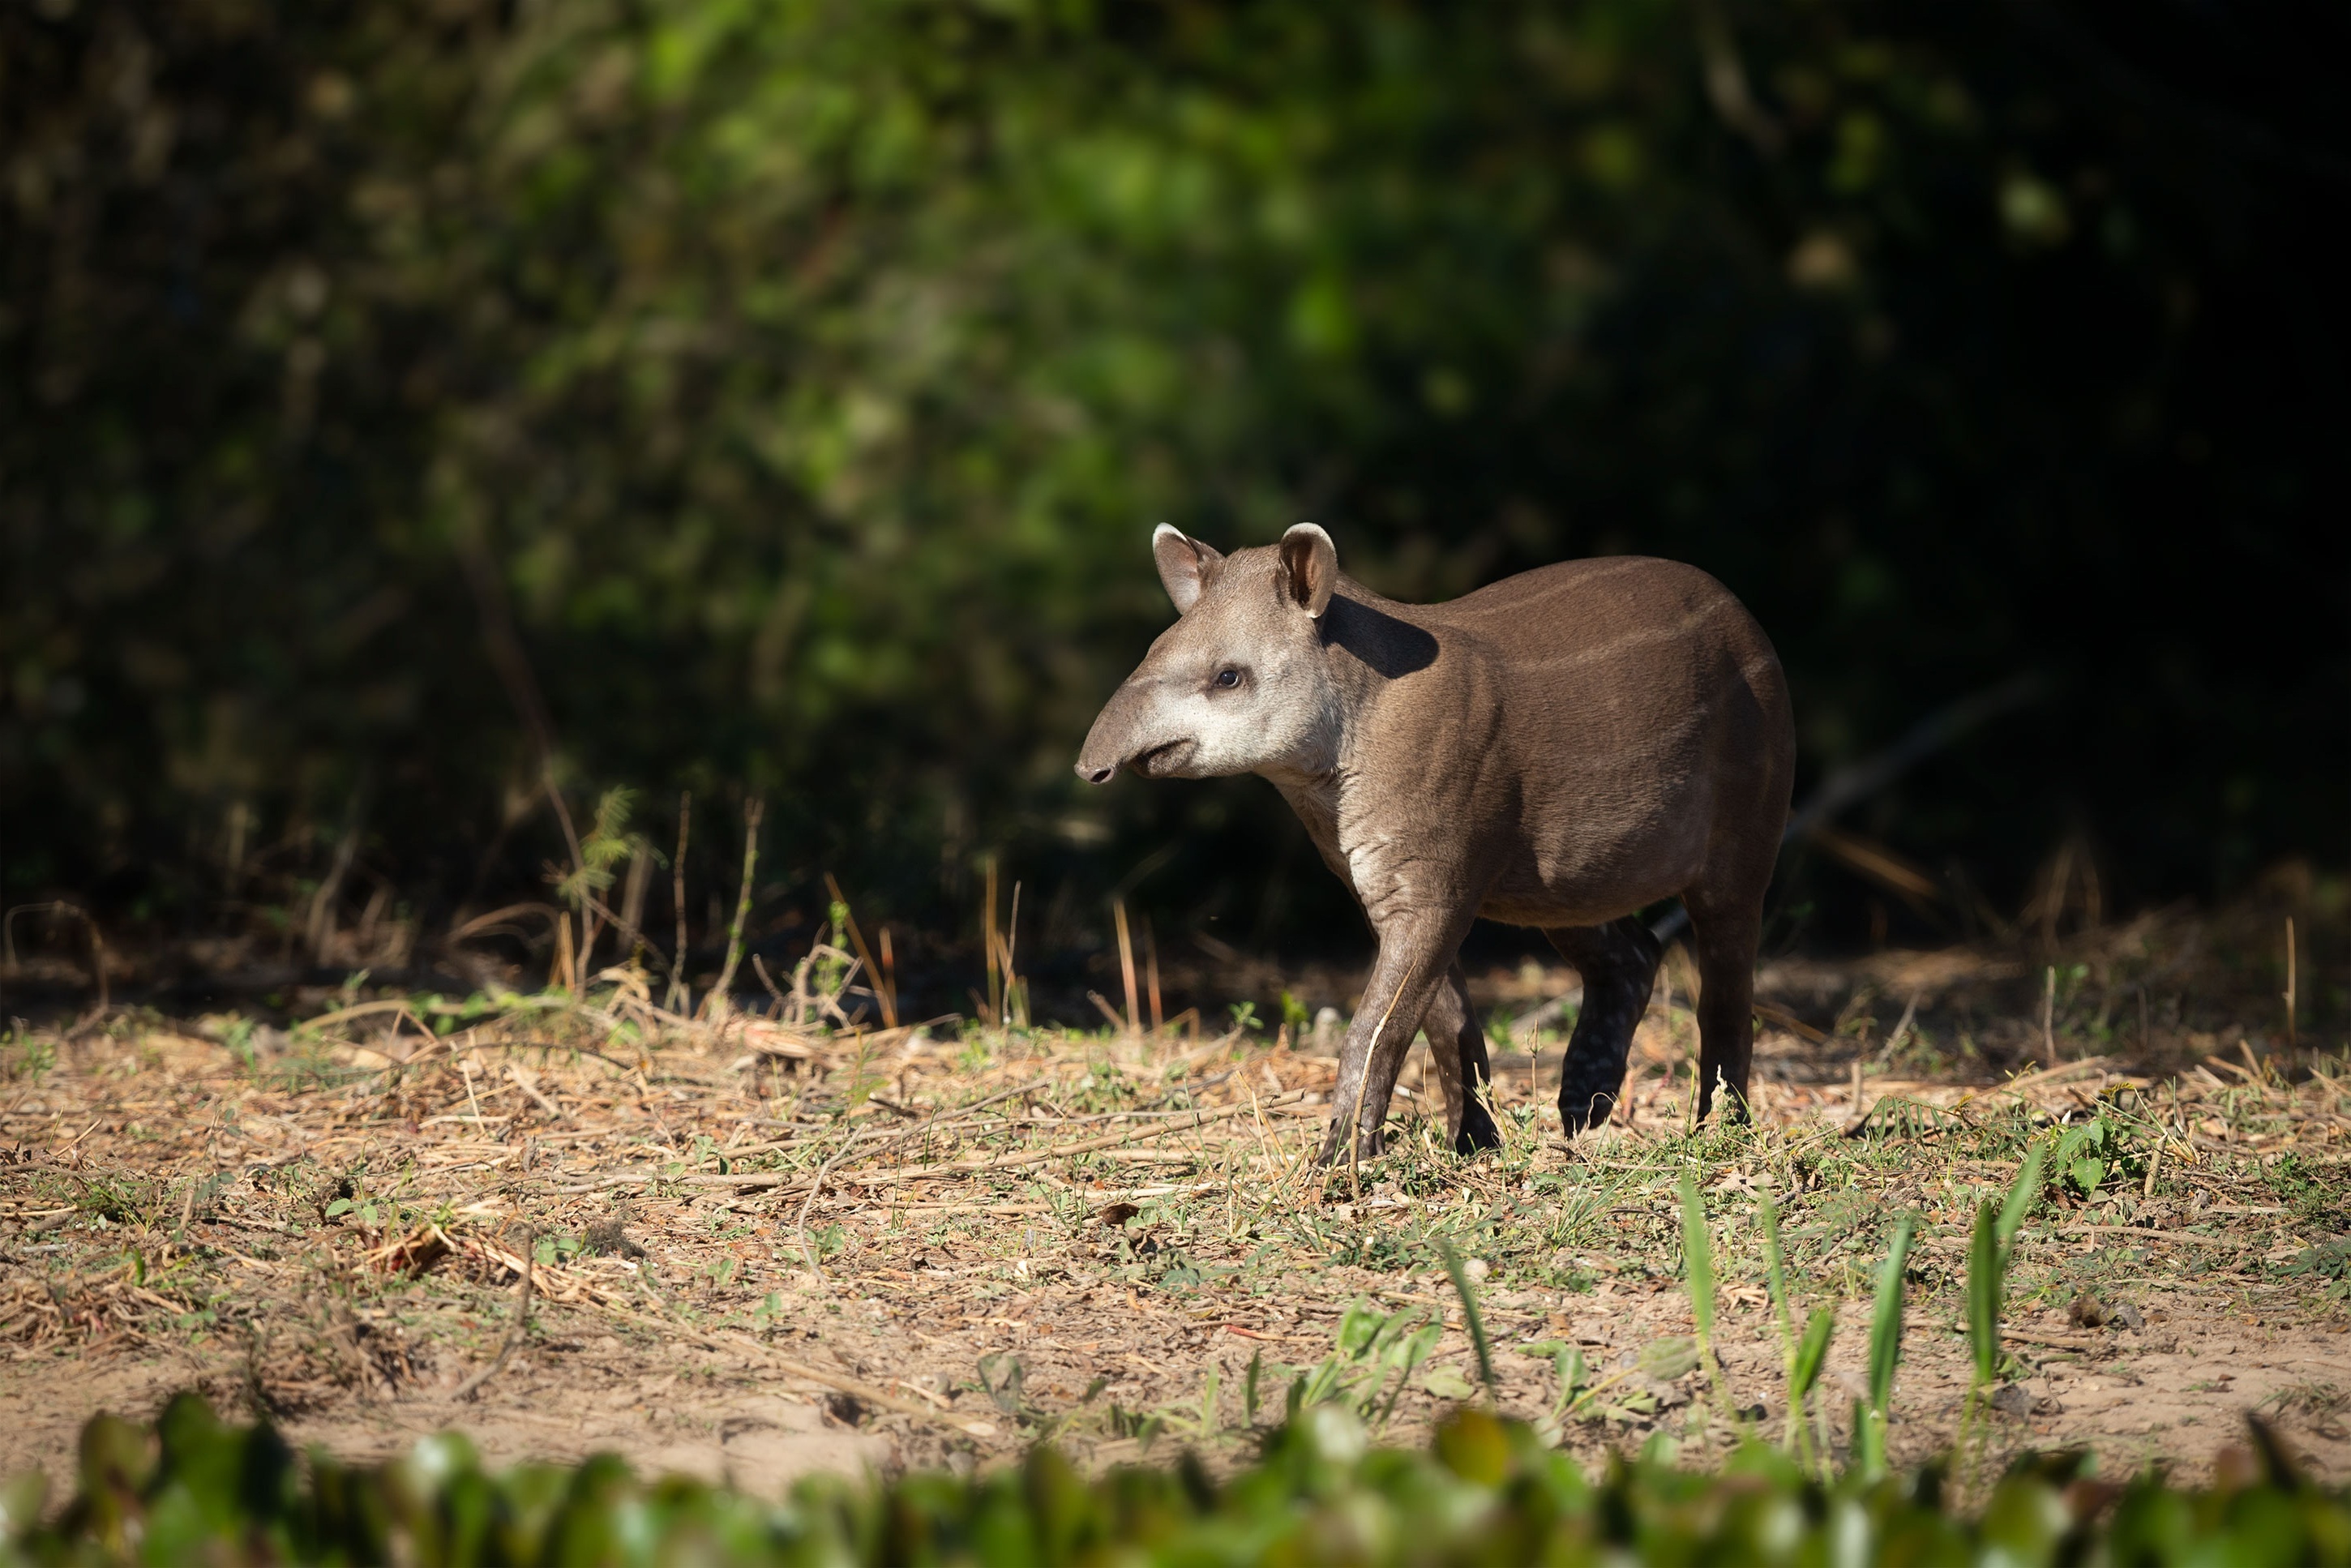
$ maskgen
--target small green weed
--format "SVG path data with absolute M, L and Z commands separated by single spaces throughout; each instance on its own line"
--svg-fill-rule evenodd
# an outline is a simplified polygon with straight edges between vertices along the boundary
M 57 1044 L 52 1037 L 33 1031 L 22 1019 L 17 1019 L 5 1036 L 0 1036 L 0 1081 L 20 1081 L 37 1082 L 56 1068 Z
M 2149 1155 L 2132 1135 L 2133 1128 L 2119 1117 L 2103 1111 L 2089 1121 L 2066 1129 L 2058 1141 L 2052 1163 L 2060 1180 L 2073 1195 L 2084 1198 L 2094 1197 L 2110 1182 L 2144 1179 Z M 2033 1166 L 2037 1175 L 2040 1155 L 2036 1150 Z
M 1292 1420 L 1301 1409 L 1327 1403 L 1342 1403 L 1374 1431 L 1384 1429 L 1411 1375 L 1435 1349 L 1442 1335 L 1442 1323 L 1424 1321 L 1426 1313 L 1415 1308 L 1384 1314 L 1359 1297 L 1341 1318 L 1332 1354 L 1311 1368 L 1278 1368 L 1291 1377 L 1287 1407 Z

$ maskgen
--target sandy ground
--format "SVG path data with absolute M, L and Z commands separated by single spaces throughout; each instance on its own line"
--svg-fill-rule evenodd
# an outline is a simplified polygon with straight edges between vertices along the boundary
M 1016 1424 L 973 1390 L 955 1400 L 1000 1434 L 982 1439 L 858 1403 L 775 1371 L 757 1355 L 591 1332 L 538 1340 L 471 1401 L 453 1402 L 448 1386 L 473 1368 L 453 1357 L 429 1357 L 413 1383 L 385 1396 L 337 1398 L 284 1420 L 289 1437 L 352 1457 L 385 1458 L 431 1431 L 458 1427 L 494 1462 L 577 1458 L 601 1449 L 623 1453 L 643 1469 L 725 1479 L 770 1496 L 803 1473 L 966 1465 L 1015 1451 Z M 2025 1362 L 2029 1414 L 1991 1414 L 1992 1437 L 2004 1448 L 2092 1446 L 2110 1471 L 2161 1460 L 2189 1475 L 2205 1471 L 2219 1448 L 2241 1440 L 2241 1414 L 2257 1410 L 2275 1420 L 2319 1475 L 2351 1474 L 2351 1430 L 2344 1424 L 2351 1348 L 2341 1316 L 2277 1302 L 2251 1310 L 2207 1293 L 2151 1290 L 2138 1296 L 2145 1329 L 2082 1332 L 2059 1313 L 2022 1313 L 2008 1329 Z M 1240 1425 L 1239 1388 L 1252 1353 L 1308 1364 L 1329 1350 L 1332 1316 L 1328 1301 L 1188 1312 L 1064 1281 L 970 1301 L 962 1315 L 909 1311 L 853 1289 L 787 1294 L 789 1320 L 825 1325 L 796 1332 L 792 1350 L 859 1378 L 943 1387 L 967 1381 L 983 1356 L 1011 1354 L 1024 1363 L 1027 1393 L 1048 1411 L 1069 1407 L 1097 1375 L 1131 1408 L 1197 1389 L 1205 1366 L 1219 1366 L 1224 1419 Z M 97 1409 L 145 1416 L 182 1387 L 205 1388 L 224 1408 L 248 1403 L 246 1358 L 201 1347 L 57 1349 L 15 1362 L 0 1382 L 0 1466 L 66 1473 L 80 1421 Z M 1573 1338 L 1595 1365 L 1614 1369 L 1657 1336 L 1690 1333 L 1688 1304 L 1674 1283 L 1661 1280 L 1565 1297 L 1522 1294 L 1489 1306 L 1498 1335 Z M 1965 1341 L 1933 1312 L 1913 1313 L 1896 1396 L 1896 1453 L 1921 1458 L 1946 1447 L 1954 1434 L 1968 1373 Z M 1779 1432 L 1779 1350 L 1761 1309 L 1731 1312 L 1719 1354 L 1734 1401 L 1765 1406 L 1764 1429 Z M 1549 1361 L 1503 1349 L 1504 1408 L 1539 1416 L 1553 1381 Z M 1829 1385 L 1848 1397 L 1862 1391 L 1862 1347 L 1856 1324 L 1831 1357 Z M 1573 1427 L 1572 1446 L 1592 1454 L 1646 1435 L 1647 1423 Z M 1676 1430 L 1704 1386 L 1689 1377 L 1665 1386 L 1659 1423 Z M 1140 1457 L 1134 1439 L 1079 1443 L 1096 1463 Z M 1467 1345 L 1457 1330 L 1437 1358 L 1468 1368 Z M 1434 1405 L 1399 1423 L 1392 1435 L 1411 1441 Z

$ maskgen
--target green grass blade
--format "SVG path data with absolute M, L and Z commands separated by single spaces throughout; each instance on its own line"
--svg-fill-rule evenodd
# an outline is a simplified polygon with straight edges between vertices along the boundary
M 1728 1389 L 1714 1351 L 1716 1318 L 1716 1288 L 1710 1239 L 1703 1203 L 1698 1189 L 1694 1173 L 1685 1169 L 1679 1183 L 1683 1226 L 1686 1282 L 1691 1304 L 1698 1354 L 1709 1385 L 1728 1415 L 1730 1408 Z
M 1834 1330 L 1836 1314 L 1830 1309 L 1823 1306 L 1813 1311 L 1797 1347 L 1791 1368 L 1790 1391 L 1792 1404 L 1802 1401 L 1817 1385 Z
M 1854 1461 L 1865 1480 L 1874 1480 L 1886 1473 L 1886 1420 L 1882 1415 L 1872 1409 L 1865 1399 L 1855 1398 L 1853 1410 Z
M 1886 1473 L 1886 1434 L 1893 1382 L 1900 1356 L 1907 1260 L 1916 1233 L 1916 1215 L 1905 1215 L 1896 1225 L 1889 1254 L 1880 1273 L 1873 1308 L 1868 1365 L 1868 1400 L 1855 1402 L 1855 1450 L 1865 1478 L 1874 1480 Z
M 1809 1471 L 1817 1467 L 1825 1477 L 1828 1451 L 1825 1436 L 1818 1451 L 1813 1450 L 1805 1424 L 1806 1406 L 1821 1374 L 1834 1325 L 1834 1314 L 1827 1308 L 1814 1310 L 1801 1339 L 1791 1343 L 1786 1363 L 1787 1409 L 1784 1444 L 1801 1468 Z
M 1873 1410 L 1881 1419 L 1886 1411 L 1900 1352 L 1907 1262 L 1916 1231 L 1916 1216 L 1905 1215 L 1896 1226 L 1890 1252 L 1880 1273 L 1873 1310 L 1869 1351 L 1869 1399 Z
M 2022 1224 L 2037 1202 L 2042 1190 L 2044 1149 L 2037 1144 L 2029 1153 L 2003 1204 L 1996 1224 L 1996 1240 L 2003 1258 Z
M 1784 1258 L 1780 1238 L 1777 1206 L 1771 1193 L 1767 1189 L 1759 1194 L 1759 1219 L 1764 1246 L 1768 1285 L 1783 1348 L 1783 1358 L 1792 1375 L 1799 1351 L 1799 1342 L 1794 1329 L 1792 1306 L 1786 1283 Z
M 2004 1260 L 1997 1231 L 1999 1222 L 1990 1200 L 1983 1200 L 1977 1207 L 1968 1259 L 1966 1287 L 1969 1334 L 1973 1361 L 1974 1384 L 1978 1389 L 1991 1384 L 1998 1364 L 1998 1331 Z
M 1702 1351 L 1711 1346 L 1714 1337 L 1716 1296 L 1709 1234 L 1702 1204 L 1693 1174 L 1686 1170 L 1679 1180 L 1687 1289 L 1690 1299 L 1697 1337 Z
M 1440 1240 L 1440 1249 L 1449 1277 L 1462 1303 L 1466 1324 L 1471 1338 L 1482 1382 L 1487 1390 L 1489 1403 L 1495 1398 L 1496 1380 L 1491 1359 L 1489 1343 L 1471 1284 L 1459 1255 L 1449 1240 Z

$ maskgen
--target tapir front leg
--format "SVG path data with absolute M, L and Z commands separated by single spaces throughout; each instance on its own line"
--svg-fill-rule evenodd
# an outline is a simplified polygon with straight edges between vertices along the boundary
M 1341 1052 L 1340 1077 L 1326 1139 L 1318 1158 L 1325 1166 L 1372 1156 L 1384 1151 L 1384 1123 L 1401 1068 L 1436 992 L 1445 984 L 1458 945 L 1458 936 L 1440 920 L 1420 916 L 1396 918 L 1381 930 L 1381 950 Z
M 1477 1020 L 1464 973 L 1458 956 L 1448 967 L 1446 983 L 1434 994 L 1424 1020 L 1431 1058 L 1444 1098 L 1448 1142 L 1456 1154 L 1468 1155 L 1499 1146 L 1499 1134 L 1485 1101 L 1489 1091 L 1490 1072 L 1483 1033 Z

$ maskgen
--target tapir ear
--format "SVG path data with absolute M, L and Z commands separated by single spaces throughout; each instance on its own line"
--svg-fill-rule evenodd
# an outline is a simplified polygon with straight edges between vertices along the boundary
M 1202 593 L 1208 572 L 1223 559 L 1219 551 L 1187 537 L 1170 525 L 1161 524 L 1155 528 L 1151 544 L 1159 576 L 1179 615 L 1189 612 Z
M 1311 523 L 1300 523 L 1288 529 L 1278 546 L 1283 593 L 1312 616 L 1320 619 L 1326 610 L 1335 584 L 1337 570 L 1335 545 L 1324 529 Z

